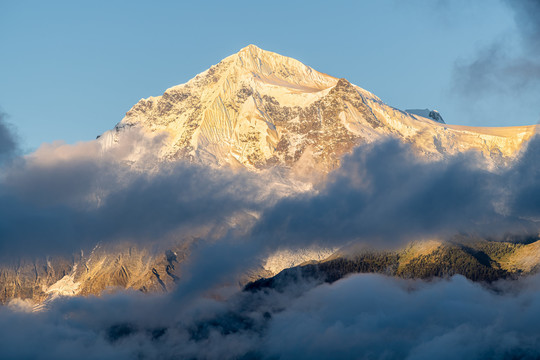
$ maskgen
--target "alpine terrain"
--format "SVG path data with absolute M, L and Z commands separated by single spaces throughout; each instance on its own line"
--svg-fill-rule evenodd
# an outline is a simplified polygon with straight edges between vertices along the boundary
M 359 145 L 373 143 L 387 137 L 393 137 L 412 146 L 418 157 L 428 162 L 441 160 L 466 151 L 475 150 L 484 159 L 487 171 L 497 171 L 512 163 L 526 143 L 535 133 L 535 126 L 483 128 L 446 124 L 438 112 L 427 110 L 402 111 L 386 104 L 375 95 L 349 82 L 317 71 L 296 60 L 249 45 L 185 83 L 168 89 L 162 95 L 139 100 L 116 126 L 93 141 L 103 158 L 119 155 L 118 148 L 128 149 L 120 153 L 123 162 L 140 171 L 151 171 L 156 164 L 183 161 L 215 168 L 246 169 L 255 176 L 267 176 L 266 170 L 280 169 L 279 178 L 269 178 L 268 183 L 280 183 L 281 196 L 310 189 L 325 179 L 327 174 L 340 166 L 341 159 Z M 449 243 L 442 243 L 437 240 L 411 244 L 404 248 L 383 253 L 372 249 L 350 251 L 334 248 L 308 248 L 297 251 L 284 250 L 265 260 L 242 280 L 250 289 L 271 286 L 299 271 L 326 281 L 332 281 L 350 272 L 381 272 L 396 276 L 425 278 L 460 273 L 474 280 L 492 280 L 534 271 L 540 262 L 537 254 L 538 238 L 493 244 L 485 239 L 456 239 Z M 0 267 L 0 303 L 7 303 L 16 298 L 32 300 L 37 305 L 60 296 L 99 294 L 116 288 L 140 290 L 144 292 L 169 291 L 182 276 L 179 264 L 189 256 L 190 248 L 198 238 L 180 235 L 176 243 L 158 250 L 138 244 L 96 245 L 92 251 L 82 251 L 69 257 L 46 254 L 39 258 L 19 259 Z M 250 224 L 258 214 L 247 214 L 245 224 Z M 270 278 L 288 267 L 279 277 Z

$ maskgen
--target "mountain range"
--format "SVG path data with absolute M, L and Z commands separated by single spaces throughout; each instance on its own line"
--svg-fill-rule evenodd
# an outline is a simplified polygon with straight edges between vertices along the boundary
M 411 145 L 418 157 L 427 161 L 439 161 L 467 151 L 476 151 L 485 161 L 486 168 L 493 172 L 512 163 L 526 143 L 536 132 L 535 126 L 484 128 L 446 124 L 437 111 L 400 110 L 386 104 L 375 95 L 349 82 L 317 71 L 299 61 L 249 45 L 184 84 L 167 89 L 162 95 L 139 100 L 118 124 L 95 140 L 104 158 L 121 147 L 129 150 L 121 153 L 122 162 L 146 169 L 149 156 L 161 163 L 184 161 L 204 166 L 247 170 L 257 174 L 273 168 L 283 169 L 285 182 L 300 182 L 312 185 L 340 166 L 342 158 L 360 145 L 370 144 L 391 137 Z M 462 273 L 474 280 L 492 280 L 507 276 L 535 271 L 540 261 L 535 251 L 538 239 L 529 239 L 525 242 L 507 242 L 494 245 L 484 239 L 462 239 L 451 244 L 436 242 L 415 243 L 403 249 L 383 254 L 365 249 L 352 255 L 335 248 L 321 248 L 278 252 L 247 275 L 243 282 L 255 281 L 250 288 L 267 286 L 269 280 L 257 280 L 264 277 L 270 278 L 287 268 L 317 273 L 335 279 L 355 271 L 381 272 L 408 277 L 441 276 Z M 117 288 L 128 288 L 151 292 L 171 290 L 182 275 L 179 264 L 190 255 L 189 247 L 198 240 L 190 237 L 158 253 L 138 244 L 97 245 L 90 253 L 79 252 L 71 257 L 53 256 L 18 260 L 0 267 L 0 302 L 6 303 L 15 298 L 30 299 L 38 304 L 59 296 L 90 295 Z M 304 191 L 291 187 L 290 192 Z

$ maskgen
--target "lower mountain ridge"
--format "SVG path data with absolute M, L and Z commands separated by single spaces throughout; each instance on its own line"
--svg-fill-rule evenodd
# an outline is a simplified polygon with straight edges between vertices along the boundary
M 275 276 L 254 281 L 245 286 L 245 291 L 256 291 L 267 288 L 281 290 L 301 282 L 320 283 L 332 283 L 354 273 L 378 273 L 396 277 L 426 280 L 461 275 L 473 281 L 488 283 L 503 279 L 513 279 L 538 272 L 540 268 L 540 239 L 529 239 L 517 242 L 495 241 L 460 236 L 448 242 L 430 241 L 414 242 L 399 250 L 384 250 L 364 249 L 353 251 L 337 252 L 323 261 L 311 261 L 282 271 Z
M 279 258 L 285 256 L 279 253 L 258 268 L 250 269 L 238 280 L 248 292 L 268 288 L 279 290 L 300 282 L 322 283 L 333 282 L 355 273 L 377 273 L 404 278 L 425 279 L 462 275 L 473 281 L 488 283 L 501 279 L 513 279 L 535 273 L 540 269 L 540 237 L 508 241 L 496 241 L 456 235 L 451 241 L 416 241 L 396 250 L 378 250 L 371 248 L 355 246 L 343 248 L 326 257 L 324 251 L 312 251 L 288 252 L 285 260 L 280 263 Z M 5 304 L 16 298 L 31 301 L 37 310 L 43 308 L 44 304 L 61 296 L 85 296 L 126 289 L 138 290 L 144 292 L 167 292 L 173 290 L 181 275 L 180 263 L 189 256 L 189 244 L 193 244 L 194 239 L 185 242 L 184 246 L 156 253 L 134 246 L 97 247 L 87 256 L 80 254 L 69 259 L 60 257 L 34 260 L 0 268 L 0 303 Z

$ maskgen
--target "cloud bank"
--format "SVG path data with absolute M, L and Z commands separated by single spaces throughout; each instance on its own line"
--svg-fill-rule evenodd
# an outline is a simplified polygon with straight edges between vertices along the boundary
M 7 329 L 0 338 L 0 355 L 4 358 L 19 357 L 67 359 L 75 357 L 83 359 L 182 358 L 216 359 L 233 358 L 266 359 L 317 359 L 340 358 L 377 359 L 487 358 L 500 359 L 514 358 L 531 359 L 540 357 L 540 333 L 536 327 L 540 315 L 540 282 L 537 276 L 518 283 L 499 283 L 497 292 L 457 276 L 448 280 L 427 282 L 388 278 L 381 275 L 358 274 L 329 285 L 290 289 L 284 292 L 237 293 L 223 301 L 200 297 L 194 306 L 187 308 L 180 302 L 174 307 L 162 306 L 163 298 L 133 294 L 121 294 L 99 298 L 73 298 L 58 302 L 46 312 L 38 314 L 14 312 L 7 308 L 0 309 L 0 328 Z
M 496 238 L 509 233 L 537 233 L 539 229 L 540 211 L 540 185 L 538 181 L 540 166 L 540 136 L 533 138 L 518 161 L 510 168 L 497 172 L 490 172 L 478 166 L 480 159 L 473 153 L 463 154 L 441 162 L 427 163 L 419 160 L 410 147 L 395 140 L 355 148 L 354 153 L 344 159 L 342 167 L 333 174 L 323 189 L 318 193 L 285 198 L 266 211 L 256 225 L 253 233 L 272 243 L 301 246 L 313 243 L 328 245 L 341 245 L 353 241 L 365 241 L 385 246 L 400 244 L 412 240 L 429 237 L 446 237 L 460 232 Z
M 444 238 L 461 232 L 487 237 L 501 238 L 508 234 L 537 235 L 539 230 L 540 208 L 539 168 L 540 140 L 538 136 L 531 140 L 519 159 L 512 167 L 496 172 L 490 172 L 479 166 L 478 154 L 467 153 L 438 162 L 421 162 L 411 147 L 391 139 L 374 144 L 361 146 L 343 160 L 343 166 L 330 175 L 327 181 L 316 191 L 295 193 L 285 185 L 273 182 L 280 175 L 271 171 L 261 174 L 204 167 L 183 162 L 164 164 L 147 171 L 141 171 L 123 162 L 122 158 L 101 153 L 98 142 L 83 143 L 73 146 L 59 144 L 45 145 L 32 155 L 14 160 L 4 169 L 0 184 L 0 253 L 11 258 L 21 256 L 68 254 L 92 247 L 99 242 L 129 241 L 144 245 L 201 233 L 223 238 L 247 258 L 258 258 L 281 248 L 296 248 L 314 245 L 337 247 L 360 241 L 383 247 L 400 245 L 407 241 L 430 237 Z M 229 234 L 226 229 L 244 228 L 247 235 Z
M 194 235 L 203 228 L 219 230 L 225 224 L 253 219 L 251 212 L 256 212 L 275 201 L 273 193 L 280 193 L 279 185 L 269 186 L 253 173 L 206 167 L 181 161 L 173 163 L 157 165 L 149 169 L 137 169 L 112 152 L 102 153 L 100 144 L 96 141 L 74 145 L 56 144 L 44 145 L 33 154 L 16 159 L 4 167 L 0 183 L 0 253 L 8 257 L 33 256 L 40 254 L 68 254 L 102 243 L 128 241 L 140 244 L 152 244 L 164 239 Z
M 224 231 L 211 232 L 214 238 L 201 240 L 184 266 L 182 279 L 174 293 L 158 296 L 127 292 L 95 298 L 66 298 L 53 302 L 48 310 L 34 315 L 21 312 L 31 305 L 19 299 L 0 309 L 0 357 L 116 359 L 149 358 L 348 358 L 534 358 L 540 356 L 536 323 L 540 316 L 539 280 L 536 276 L 516 283 L 499 283 L 495 291 L 456 276 L 448 281 L 423 282 L 393 279 L 377 275 L 355 275 L 334 283 L 316 286 L 309 282 L 279 291 L 242 292 L 234 282 L 235 276 L 253 266 L 256 260 L 280 248 L 296 248 L 313 244 L 341 246 L 357 240 L 386 248 L 413 239 L 466 232 L 491 236 L 509 233 L 538 234 L 540 214 L 540 138 L 534 137 L 513 167 L 494 173 L 479 167 L 477 154 L 465 154 L 436 163 L 419 162 L 411 148 L 394 140 L 358 147 L 329 178 L 326 183 L 312 193 L 276 194 L 267 177 L 254 174 L 176 163 L 142 172 L 124 163 L 121 158 L 102 156 L 95 142 L 69 146 L 58 144 L 43 147 L 34 155 L 16 159 L 5 166 L 0 183 L 0 252 L 12 256 L 74 251 L 97 243 L 127 240 L 147 245 L 170 239 L 200 227 L 227 224 Z M 245 232 L 231 231 L 231 213 L 249 217 Z

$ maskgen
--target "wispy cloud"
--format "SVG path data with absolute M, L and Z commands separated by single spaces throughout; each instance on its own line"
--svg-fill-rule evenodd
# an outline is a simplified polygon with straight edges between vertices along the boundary
M 6 122 L 6 114 L 0 111 L 0 163 L 5 160 L 9 157 L 14 155 L 14 154 L 17 149 L 17 144 L 12 126 Z
M 506 0 L 504 2 L 513 13 L 517 30 L 517 40 L 515 44 L 511 42 L 507 36 L 501 36 L 490 43 L 482 45 L 472 57 L 458 59 L 455 66 L 453 81 L 453 93 L 458 96 L 473 104 L 488 97 L 503 96 L 520 99 L 520 106 L 536 106 L 535 100 L 540 93 L 540 1 L 536 0 L 511 1 Z M 525 122 L 534 123 L 540 121 L 540 116 Z M 540 108 L 536 108 L 540 113 Z

